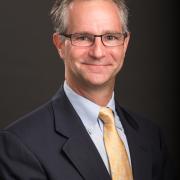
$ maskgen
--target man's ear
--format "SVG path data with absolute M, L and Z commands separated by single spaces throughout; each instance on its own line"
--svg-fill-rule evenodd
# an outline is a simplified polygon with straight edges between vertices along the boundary
M 58 34 L 60 33 L 54 33 L 53 36 L 53 42 L 58 51 L 59 54 L 62 59 L 64 58 L 64 39 Z

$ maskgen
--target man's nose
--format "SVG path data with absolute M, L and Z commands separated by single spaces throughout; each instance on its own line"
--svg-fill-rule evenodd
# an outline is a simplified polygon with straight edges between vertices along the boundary
M 89 54 L 90 56 L 96 59 L 99 59 L 104 57 L 105 55 L 105 47 L 103 43 L 102 42 L 101 37 L 96 37 L 94 41 L 94 44 L 90 47 Z

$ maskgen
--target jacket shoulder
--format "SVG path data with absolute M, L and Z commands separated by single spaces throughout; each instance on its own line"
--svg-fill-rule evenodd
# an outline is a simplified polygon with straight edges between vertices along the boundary
M 47 103 L 42 105 L 39 107 L 19 118 L 5 128 L 5 130 L 10 131 L 15 131 L 19 129 L 23 130 L 23 129 L 27 127 L 29 130 L 32 126 L 34 130 L 34 128 L 39 126 L 40 124 L 46 122 L 50 117 L 50 119 L 52 118 L 51 101 Z
M 52 108 L 51 101 L 39 107 L 33 111 L 20 118 L 5 128 L 3 131 L 6 132 L 13 134 L 19 138 L 23 142 L 31 144 L 38 142 L 37 143 L 41 141 L 41 139 L 46 138 L 46 136 L 48 136 L 49 129 L 53 127 L 53 122 L 54 124 L 53 118 L 53 112 Z
M 149 129 L 149 132 L 156 131 L 160 128 L 158 124 L 157 124 L 152 120 L 144 116 L 123 107 L 120 107 L 123 114 L 123 115 L 128 122 L 135 128 L 140 130 L 144 129 L 148 131 Z

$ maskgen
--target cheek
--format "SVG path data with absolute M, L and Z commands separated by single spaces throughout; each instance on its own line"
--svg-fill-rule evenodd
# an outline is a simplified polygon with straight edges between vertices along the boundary
M 74 46 L 68 46 L 66 47 L 65 56 L 65 63 L 66 69 L 74 72 L 78 70 L 79 68 L 80 70 L 80 63 L 88 56 L 86 55 L 87 53 L 81 49 Z
M 112 56 L 114 66 L 118 66 L 119 67 L 120 65 L 121 67 L 124 61 L 124 53 L 122 49 L 116 49 L 118 50 L 114 50 L 111 54 L 111 58 Z
M 78 46 L 78 48 L 75 46 L 70 46 L 66 48 L 65 55 L 66 59 L 68 59 L 68 60 L 73 62 L 71 63 L 78 63 L 82 61 L 87 58 L 87 54 L 88 54 L 86 49 L 80 48 Z

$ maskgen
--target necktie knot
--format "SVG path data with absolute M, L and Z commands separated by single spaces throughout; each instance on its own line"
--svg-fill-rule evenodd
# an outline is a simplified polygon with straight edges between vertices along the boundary
M 114 124 L 114 117 L 113 113 L 111 109 L 106 107 L 101 107 L 99 113 L 99 118 L 106 124 Z

